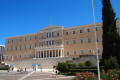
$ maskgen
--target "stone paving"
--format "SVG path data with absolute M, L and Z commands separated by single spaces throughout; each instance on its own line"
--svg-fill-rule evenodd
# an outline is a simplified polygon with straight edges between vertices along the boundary
M 56 76 L 52 77 L 52 73 L 50 72 L 42 72 L 38 71 L 38 72 L 33 71 L 29 71 L 26 73 L 22 73 L 14 71 L 6 72 L 8 71 L 0 71 L 0 80 L 70 80 L 75 76 L 68 76 L 58 75 L 57 79 Z

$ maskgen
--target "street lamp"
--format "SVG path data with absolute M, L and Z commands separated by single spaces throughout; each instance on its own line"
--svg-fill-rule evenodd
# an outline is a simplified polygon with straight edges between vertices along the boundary
M 96 35 L 96 31 L 95 27 L 96 29 L 95 25 L 95 21 L 94 10 L 93 0 L 92 1 L 92 6 L 93 16 L 94 26 L 94 30 L 95 34 L 94 32 L 95 40 L 96 50 L 97 62 L 98 75 L 98 80 L 100 80 L 100 73 L 99 64 L 99 60 L 98 54 L 97 50 L 98 52 L 97 45 L 96 37 L 97 39 Z

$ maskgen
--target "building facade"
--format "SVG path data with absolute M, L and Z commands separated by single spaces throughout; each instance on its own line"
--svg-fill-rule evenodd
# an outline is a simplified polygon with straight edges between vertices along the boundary
M 92 24 L 80 26 L 71 27 L 67 28 L 65 28 L 62 26 L 54 26 L 50 25 L 45 28 L 38 31 L 37 33 L 25 35 L 14 37 L 6 38 L 5 49 L 5 60 L 18 60 L 34 58 L 42 58 L 59 57 L 72 57 L 84 55 L 95 55 L 96 49 L 95 44 L 95 40 L 96 40 L 98 45 L 98 47 L 97 51 L 100 56 L 102 53 L 102 23 L 97 23 L 95 29 L 97 34 L 97 38 L 95 39 L 94 32 L 94 25 Z
M 5 48 L 3 45 L 0 45 L 0 61 L 3 61 L 4 60 Z

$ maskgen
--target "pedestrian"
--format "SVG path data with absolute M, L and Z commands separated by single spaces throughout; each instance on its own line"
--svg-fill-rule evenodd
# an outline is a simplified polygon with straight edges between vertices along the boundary
M 42 68 L 41 66 L 41 70 L 42 72 Z
M 35 73 L 36 71 L 36 66 L 35 68 Z
M 55 74 L 54 70 L 53 69 L 52 76 L 53 78 Z
M 56 78 L 58 78 L 58 70 L 56 70 Z
M 26 66 L 25 68 L 25 73 L 26 71 Z

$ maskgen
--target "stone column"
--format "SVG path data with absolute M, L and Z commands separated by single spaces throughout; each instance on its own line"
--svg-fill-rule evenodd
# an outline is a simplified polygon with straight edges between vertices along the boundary
M 52 51 L 52 58 L 53 56 L 53 49 Z
M 56 57 L 59 57 L 59 48 L 58 51 L 58 56 Z
M 50 49 L 49 51 L 49 58 L 50 56 Z
M 56 49 L 55 51 L 55 58 L 56 56 Z
M 39 51 L 40 55 L 40 59 L 41 57 L 41 51 Z
M 43 59 L 45 57 L 44 54 L 44 49 L 43 52 Z
M 47 56 L 47 49 L 46 51 L 46 58 Z

